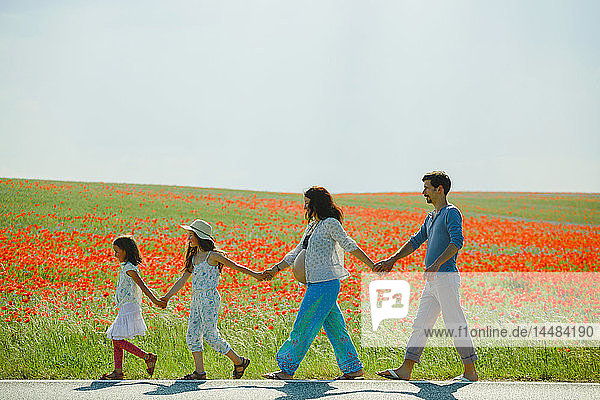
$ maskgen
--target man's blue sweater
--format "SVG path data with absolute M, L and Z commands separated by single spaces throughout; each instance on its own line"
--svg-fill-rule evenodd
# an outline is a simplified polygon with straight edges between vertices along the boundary
M 462 216 L 458 208 L 451 204 L 448 204 L 435 215 L 433 211 L 428 214 L 423 224 L 418 232 L 409 239 L 414 251 L 426 241 L 428 241 L 425 262 L 426 268 L 430 266 L 446 249 L 451 242 L 456 245 L 458 249 L 462 248 L 464 239 L 462 232 Z M 458 252 L 442 265 L 439 270 L 441 272 L 458 272 L 456 264 Z

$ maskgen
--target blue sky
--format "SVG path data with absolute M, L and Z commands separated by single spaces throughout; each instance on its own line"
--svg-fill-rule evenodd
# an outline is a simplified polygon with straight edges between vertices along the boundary
M 600 24 L 600 2 L 594 1 L 305 1 L 55 1 L 5 1 L 0 4 L 0 134 L 0 176 L 71 180 L 170 184 L 295 192 L 317 183 L 335 192 L 420 191 L 422 173 L 440 168 L 452 175 L 454 190 L 600 192 Z

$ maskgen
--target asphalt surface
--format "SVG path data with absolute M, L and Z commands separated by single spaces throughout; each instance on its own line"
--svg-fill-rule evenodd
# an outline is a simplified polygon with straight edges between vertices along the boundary
M 158 400 L 167 399 L 219 399 L 236 400 L 259 399 L 263 400 L 280 399 L 408 399 L 493 399 L 497 400 L 512 399 L 544 400 L 565 399 L 600 399 L 600 384 L 572 383 L 493 382 L 478 382 L 474 383 L 452 382 L 418 381 L 405 382 L 401 381 L 305 381 L 227 380 L 190 381 L 156 380 L 94 381 L 88 380 L 5 380 L 0 382 L 0 399 L 18 400 L 23 399 L 108 399 L 125 399 L 129 400 L 146 399 Z

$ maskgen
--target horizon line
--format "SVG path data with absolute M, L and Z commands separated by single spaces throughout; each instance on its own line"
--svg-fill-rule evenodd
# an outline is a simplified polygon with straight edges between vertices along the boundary
M 255 188 L 251 189 L 249 188 L 215 187 L 195 186 L 188 184 L 133 182 L 122 182 L 102 180 L 67 180 L 58 178 L 16 177 L 0 176 L 0 180 L 8 179 L 16 180 L 42 181 L 87 184 L 85 183 L 105 184 L 142 185 L 153 186 L 180 187 L 201 189 L 218 190 L 247 191 L 280 194 L 300 194 L 304 191 L 294 192 L 267 190 Z M 488 193 L 492 194 L 496 193 L 500 194 L 504 193 L 509 194 L 555 194 L 578 195 L 600 195 L 600 192 L 552 191 L 534 191 L 512 190 L 478 190 L 467 189 L 463 190 L 451 190 L 450 194 L 453 193 Z M 384 195 L 387 194 L 421 194 L 421 191 L 364 191 L 350 192 L 346 191 L 336 192 L 331 191 L 332 194 L 341 195 L 366 194 Z

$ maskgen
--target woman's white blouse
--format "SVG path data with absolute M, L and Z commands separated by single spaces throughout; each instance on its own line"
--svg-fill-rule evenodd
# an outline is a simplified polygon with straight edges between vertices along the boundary
M 342 249 L 346 251 L 351 252 L 358 249 L 358 246 L 354 240 L 347 235 L 340 222 L 336 219 L 331 217 L 324 220 L 309 223 L 298 246 L 284 257 L 284 261 L 291 266 L 295 259 L 302 249 L 302 244 L 308 232 L 312 230 L 314 225 L 314 230 L 309 239 L 305 257 L 305 269 L 307 282 L 314 283 L 346 278 L 350 274 L 344 267 L 344 254 Z
M 135 282 L 126 272 L 130 270 L 136 271 L 139 275 L 139 270 L 137 266 L 135 266 L 129 262 L 121 263 L 122 268 L 120 273 L 115 295 L 115 304 L 117 308 L 124 303 L 133 302 L 141 305 L 142 299 L 142 292 L 140 287 Z

